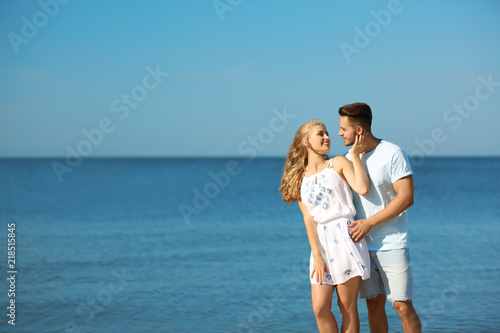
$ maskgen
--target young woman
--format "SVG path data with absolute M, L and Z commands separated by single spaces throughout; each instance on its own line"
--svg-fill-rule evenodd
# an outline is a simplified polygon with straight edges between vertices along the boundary
M 337 289 L 338 303 L 342 317 L 341 332 L 359 332 L 359 318 L 357 308 L 357 298 L 361 279 L 369 278 L 370 267 L 369 256 L 365 241 L 354 243 L 349 234 L 349 227 L 356 213 L 352 200 L 351 188 L 363 196 L 369 192 L 369 181 L 359 156 L 364 150 L 366 142 L 364 133 L 358 133 L 351 151 L 353 163 L 341 155 L 328 160 L 326 154 L 330 149 L 330 139 L 324 124 L 318 120 L 311 120 L 300 127 L 295 136 L 290 147 L 283 171 L 280 188 L 280 192 L 285 202 L 290 203 L 297 201 L 302 212 L 311 249 L 310 272 L 312 303 L 318 326 L 320 332 L 338 332 L 338 325 L 331 311 L 333 290 Z

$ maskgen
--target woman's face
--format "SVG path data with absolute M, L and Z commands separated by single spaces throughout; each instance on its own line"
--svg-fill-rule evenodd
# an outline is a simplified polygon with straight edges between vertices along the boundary
M 311 148 L 315 150 L 316 152 L 326 154 L 330 149 L 330 139 L 327 131 L 325 127 L 321 125 L 315 125 L 311 127 L 311 128 L 307 139 Z

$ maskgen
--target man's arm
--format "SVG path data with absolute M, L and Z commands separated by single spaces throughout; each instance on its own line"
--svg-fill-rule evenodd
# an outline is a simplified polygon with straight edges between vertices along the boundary
M 398 180 L 393 184 L 394 188 L 397 193 L 396 197 L 382 210 L 376 214 L 366 219 L 357 220 L 350 225 L 352 228 L 350 234 L 354 242 L 359 242 L 364 238 L 374 226 L 385 222 L 399 215 L 404 211 L 413 205 L 414 189 L 413 176 L 409 175 Z

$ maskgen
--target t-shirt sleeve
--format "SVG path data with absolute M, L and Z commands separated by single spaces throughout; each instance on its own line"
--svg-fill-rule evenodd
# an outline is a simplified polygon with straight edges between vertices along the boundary
M 405 153 L 401 150 L 397 150 L 393 156 L 391 164 L 391 182 L 394 183 L 400 179 L 409 175 L 413 174 L 409 160 Z
M 345 157 L 350 161 L 352 162 L 350 151 L 349 149 L 349 151 L 345 153 Z

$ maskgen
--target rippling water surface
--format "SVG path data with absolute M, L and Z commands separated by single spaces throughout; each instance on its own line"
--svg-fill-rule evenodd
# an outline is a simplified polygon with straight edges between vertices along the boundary
M 307 273 L 310 250 L 298 205 L 282 203 L 278 190 L 283 159 L 256 159 L 252 161 L 223 159 L 87 159 L 59 182 L 51 166 L 52 160 L 0 160 L 0 244 L 2 256 L 0 298 L 3 305 L 8 306 L 7 255 L 7 223 L 16 222 L 16 332 L 317 332 L 310 302 L 310 287 Z M 457 158 L 434 158 L 415 167 L 415 205 L 409 209 L 411 255 L 414 274 L 414 303 L 421 317 L 426 332 L 491 332 L 498 329 L 500 254 L 500 177 L 500 158 L 463 159 Z M 389 303 L 387 307 L 391 332 L 402 332 L 399 320 Z M 362 332 L 368 332 L 365 304 L 362 300 L 359 305 Z M 12 329 L 3 314 L 0 330 Z

